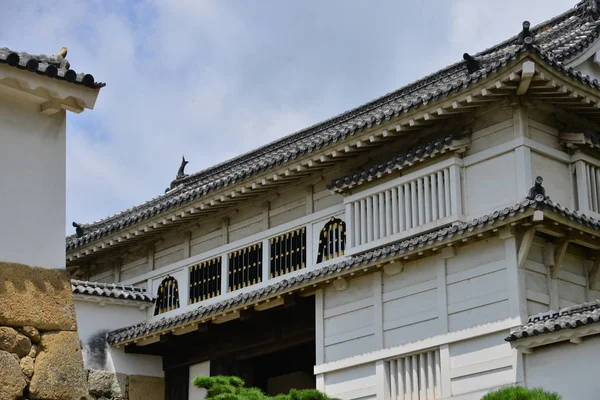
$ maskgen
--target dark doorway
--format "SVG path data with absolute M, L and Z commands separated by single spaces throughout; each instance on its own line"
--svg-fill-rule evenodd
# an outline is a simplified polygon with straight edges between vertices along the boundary
M 314 297 L 288 296 L 283 305 L 268 310 L 258 311 L 247 310 L 238 319 L 220 324 L 209 323 L 201 330 L 178 336 L 170 334 L 161 338 L 161 342 L 142 348 L 145 354 L 160 354 L 163 358 L 167 391 L 165 400 L 180 400 L 187 391 L 190 380 L 195 377 L 189 375 L 189 365 L 210 361 L 210 375 L 229 375 L 238 376 L 245 380 L 247 386 L 257 387 L 269 394 L 287 393 L 291 388 L 315 388 L 315 379 L 313 370 L 315 363 L 315 308 Z
M 211 375 L 237 375 L 246 381 L 247 386 L 257 387 L 270 395 L 288 393 L 290 389 L 315 389 L 315 379 L 313 371 L 315 363 L 315 342 L 311 341 L 296 346 L 264 354 L 247 359 L 242 353 L 234 357 L 225 357 L 211 361 Z

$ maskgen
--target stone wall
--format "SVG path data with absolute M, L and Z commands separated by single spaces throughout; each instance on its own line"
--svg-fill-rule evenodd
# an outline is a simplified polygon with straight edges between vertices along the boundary
M 86 378 L 76 325 L 75 312 L 69 279 L 64 270 L 54 270 L 25 266 L 27 265 L 0 262 L 0 400 L 72 400 L 93 399 L 88 394 Z
M 88 387 L 91 398 L 97 400 L 164 400 L 165 395 L 164 378 L 134 375 L 128 376 L 124 374 L 107 371 L 89 370 L 87 373 Z

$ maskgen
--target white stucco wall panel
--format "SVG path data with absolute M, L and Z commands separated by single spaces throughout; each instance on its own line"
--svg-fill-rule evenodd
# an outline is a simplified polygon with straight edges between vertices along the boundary
M 493 210 L 505 205 L 514 204 L 517 200 L 517 195 L 515 157 L 513 152 L 505 154 L 470 166 L 466 168 L 465 176 L 466 186 L 466 213 L 469 215 L 479 215 L 487 211 Z
M 599 363 L 597 356 L 600 352 L 600 336 L 585 337 L 583 343 L 577 345 L 567 342 L 535 348 L 533 354 L 524 355 L 525 377 L 527 387 L 541 387 L 546 390 L 559 393 L 564 400 L 598 399 L 600 391 L 600 381 L 597 376 Z
M 343 305 L 372 297 L 373 295 L 373 275 L 369 274 L 364 276 L 349 280 L 349 287 L 343 291 L 338 291 L 330 285 L 325 288 L 324 295 L 324 308 L 327 310 Z
M 509 312 L 508 301 L 508 284 L 506 266 L 506 253 L 503 241 L 497 239 L 493 239 L 473 244 L 459 249 L 456 256 L 447 260 L 446 270 L 448 315 L 449 330 L 453 331 L 504 319 L 508 317 Z
M 453 396 L 466 394 L 479 395 L 480 391 L 499 386 L 516 383 L 516 374 L 513 368 L 514 352 L 504 338 L 509 332 L 501 332 L 456 343 L 450 344 L 450 371 L 452 391 Z
M 574 209 L 574 190 L 572 184 L 570 169 L 568 164 L 551 158 L 532 151 L 531 153 L 532 177 L 541 176 L 545 179 L 543 185 L 546 190 L 547 195 L 551 197 L 553 201 L 561 204 L 561 205 L 570 209 Z
M 347 340 L 335 344 L 325 345 L 325 362 L 329 362 L 369 352 L 375 350 L 375 339 L 373 334 L 368 334 L 365 336 Z M 361 331 L 353 332 L 349 335 L 355 336 Z
M 82 351 L 85 369 L 93 369 L 113 371 L 129 374 L 163 377 L 161 357 L 131 354 L 126 354 L 121 350 L 109 347 L 104 338 L 107 332 L 144 321 L 146 317 L 146 311 L 135 307 L 111 304 L 101 305 L 85 301 L 76 300 L 75 305 L 77 320 L 78 333 L 83 346 Z
M 11 229 L 0 229 L 0 257 L 2 261 L 23 263 L 28 265 L 56 269 L 65 267 L 65 251 L 66 135 L 66 113 L 62 111 L 52 116 L 46 116 L 41 114 L 37 105 L 26 106 L 2 97 L 0 101 L 0 172 L 0 187 L 2 187 L 2 207 L 0 207 L 0 220 L 3 226 Z
M 472 126 L 473 133 L 471 137 L 472 142 L 467 153 L 469 155 L 485 150 L 490 147 L 504 143 L 514 138 L 513 120 L 512 113 L 512 109 L 507 108 L 505 109 L 499 109 L 493 112 L 478 116 Z
M 370 363 L 359 366 L 345 369 L 325 374 L 325 393 L 335 398 L 339 398 L 343 400 L 375 399 L 376 387 L 376 377 L 375 364 Z
M 207 393 L 206 389 L 197 388 L 193 385 L 193 381 L 196 377 L 201 376 L 210 376 L 210 361 L 206 361 L 201 363 L 195 364 L 189 366 L 189 376 L 190 380 L 189 385 L 188 400 L 205 400 Z

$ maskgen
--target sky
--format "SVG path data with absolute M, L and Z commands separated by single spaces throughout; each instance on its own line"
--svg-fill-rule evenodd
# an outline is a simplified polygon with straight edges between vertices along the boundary
M 24 1 L 0 0 L 3 21 L 0 25 L 0 46 L 31 53 L 55 54 L 62 46 L 68 47 L 68 60 L 77 72 L 92 73 L 97 81 L 108 82 L 101 91 L 95 109 L 67 116 L 67 233 L 72 233 L 71 222 L 90 223 L 161 195 L 176 175 L 183 153 L 189 162 L 186 173 L 198 171 L 343 112 L 399 88 L 462 58 L 464 51 L 473 54 L 519 33 L 524 19 L 535 25 L 574 6 L 577 0 L 364 0 L 104 0 L 42 0 Z

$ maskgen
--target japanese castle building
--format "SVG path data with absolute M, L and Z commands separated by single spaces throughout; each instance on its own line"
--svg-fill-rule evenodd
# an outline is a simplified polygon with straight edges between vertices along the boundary
M 525 385 L 559 392 L 565 400 L 598 398 L 600 381 L 594 377 L 599 363 L 589 354 L 600 350 L 600 117 L 600 3 L 587 0 L 556 17 L 530 29 L 528 21 L 515 28 L 515 36 L 392 93 L 234 159 L 196 173 L 185 174 L 186 160 L 166 192 L 150 201 L 91 224 L 77 224 L 77 234 L 67 238 L 67 267 L 71 274 L 86 368 L 144 377 L 163 377 L 166 400 L 202 398 L 189 382 L 197 375 L 234 374 L 272 394 L 296 388 L 316 388 L 341 399 L 478 399 L 490 390 L 507 385 Z M 149 398 L 163 398 L 160 383 Z

